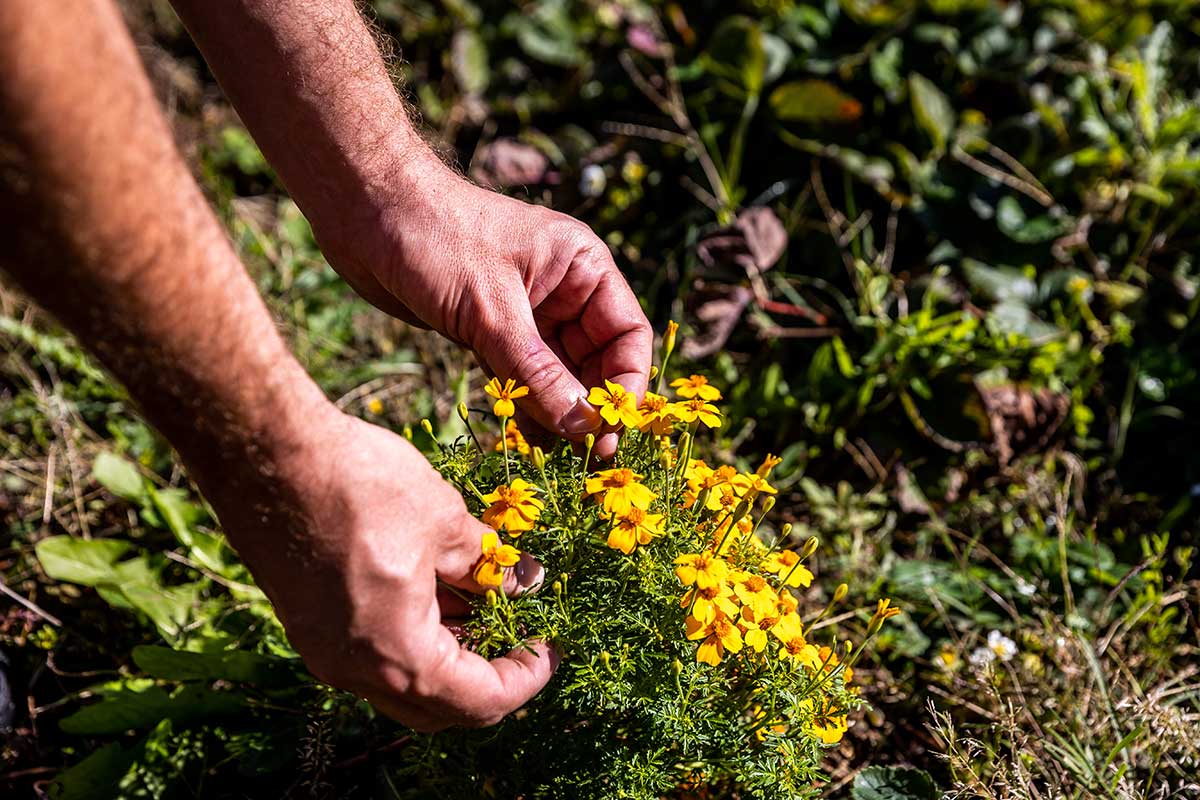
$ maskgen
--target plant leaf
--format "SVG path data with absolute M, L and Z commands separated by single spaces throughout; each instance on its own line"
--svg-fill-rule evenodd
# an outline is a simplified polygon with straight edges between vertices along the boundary
M 35 552 L 44 571 L 51 579 L 90 586 L 114 580 L 116 562 L 131 548 L 127 541 L 111 539 L 100 539 L 86 540 L 64 535 L 46 538 L 35 544 Z
M 91 474 L 93 478 L 111 493 L 122 499 L 135 502 L 144 499 L 146 492 L 145 482 L 135 466 L 124 458 L 109 451 L 105 451 L 100 453 L 94 461 Z
M 863 106 L 857 100 L 843 92 L 827 81 L 815 79 L 789 82 L 778 87 L 771 93 L 769 102 L 777 117 L 783 120 L 817 122 L 850 122 L 860 118 Z
M 934 800 L 938 795 L 935 783 L 930 775 L 923 770 L 909 767 L 894 767 L 872 766 L 865 769 L 857 775 L 852 786 L 851 795 L 854 800 Z
M 928 79 L 917 73 L 910 73 L 909 82 L 913 110 L 918 123 L 929 136 L 938 152 L 944 150 L 954 128 L 956 118 L 952 106 L 944 93 Z

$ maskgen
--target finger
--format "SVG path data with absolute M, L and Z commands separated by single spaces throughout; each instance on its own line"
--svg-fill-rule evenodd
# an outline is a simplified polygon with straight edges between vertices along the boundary
M 458 588 L 439 584 L 436 591 L 436 597 L 440 615 L 444 623 L 448 620 L 460 620 L 470 615 L 472 611 L 472 604 L 460 592 Z
M 587 402 L 587 391 L 572 372 L 546 343 L 538 331 L 523 285 L 516 281 L 505 291 L 498 305 L 491 313 L 491 317 L 504 321 L 501 326 L 492 326 L 477 337 L 476 351 L 493 371 L 502 378 L 512 378 L 520 385 L 528 386 L 531 394 L 518 402 L 545 428 L 559 435 L 576 440 L 597 429 L 601 421 L 597 410 Z
M 517 565 L 503 569 L 503 582 L 499 587 L 480 584 L 475 577 L 475 569 L 480 561 L 483 535 L 492 532 L 489 527 L 466 515 L 463 522 L 440 542 L 434 563 L 437 576 L 441 581 L 453 587 L 477 594 L 483 594 L 489 589 L 499 590 L 509 597 L 535 590 L 544 581 L 544 569 L 538 561 L 527 553 L 522 553 Z M 520 542 L 503 533 L 499 534 L 502 544 L 508 544 L 520 549 Z
M 423 680 L 421 704 L 431 712 L 444 714 L 446 723 L 476 726 L 491 726 L 527 702 L 543 688 L 552 676 L 559 662 L 559 656 L 547 643 L 539 641 L 530 642 L 528 648 L 519 647 L 503 657 L 489 661 L 474 653 L 461 648 L 451 632 L 443 627 L 439 633 L 438 648 L 446 654 L 436 666 L 436 671 Z
M 646 391 L 653 350 L 653 335 L 651 327 L 632 291 L 614 265 L 599 281 L 585 308 L 580 322 L 583 330 L 591 341 L 597 343 L 601 350 L 601 370 L 603 377 L 620 384 L 640 398 Z

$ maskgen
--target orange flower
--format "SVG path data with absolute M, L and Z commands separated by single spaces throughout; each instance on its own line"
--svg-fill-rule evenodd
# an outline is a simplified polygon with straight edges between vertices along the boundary
M 762 478 L 767 478 L 775 466 L 779 465 L 783 460 L 779 457 L 768 454 L 756 470 L 756 474 Z
M 671 405 L 666 397 L 652 392 L 647 392 L 638 408 L 641 413 L 641 422 L 638 427 L 644 433 L 649 432 L 657 436 L 670 433 L 676 421 L 672 412 Z
M 636 396 L 626 390 L 620 385 L 606 379 L 604 388 L 594 387 L 589 391 L 588 402 L 597 407 L 604 421 L 611 425 L 621 424 L 629 428 L 637 428 L 641 424 L 642 418 L 638 410 Z
M 722 399 L 721 392 L 709 382 L 705 376 L 693 374 L 687 378 L 679 378 L 673 381 L 670 385 L 680 397 L 691 399 L 696 398 L 706 401 L 716 401 Z
M 632 553 L 638 544 L 646 545 L 656 536 L 662 535 L 663 531 L 661 527 L 663 514 L 648 514 L 644 509 L 633 506 L 626 512 L 616 518 L 616 525 L 611 529 L 607 541 L 609 547 L 619 550 L 627 555 Z
M 496 452 L 502 452 L 507 444 L 507 449 L 510 453 L 515 452 L 521 455 L 529 455 L 531 451 L 531 447 L 519 429 L 515 421 L 509 419 L 506 424 L 505 429 L 504 441 L 498 440 L 494 448 Z
M 698 397 L 688 400 L 671 404 L 672 413 L 681 421 L 690 423 L 698 420 L 708 428 L 719 428 L 722 423 L 719 410 L 714 406 Z
M 605 512 L 624 516 L 633 507 L 648 509 L 651 502 L 658 496 L 647 487 L 638 482 L 643 476 L 628 469 L 617 468 L 599 472 L 585 481 L 585 491 L 603 505 Z
M 813 709 L 814 715 L 812 721 L 807 725 L 807 730 L 826 744 L 835 744 L 841 741 L 848 727 L 845 713 L 836 707 L 834 700 L 828 696 L 823 696 L 814 702 L 814 698 L 806 698 L 799 705 L 806 710 Z
M 503 568 L 517 565 L 520 558 L 520 552 L 515 548 L 506 544 L 501 544 L 498 536 L 491 531 L 483 535 L 481 545 L 482 553 L 473 570 L 473 576 L 476 582 L 482 586 L 499 587 L 503 581 Z
M 513 401 L 529 394 L 529 388 L 525 386 L 516 386 L 515 380 L 510 378 L 502 386 L 498 379 L 494 377 L 484 386 L 485 392 L 496 400 L 493 406 L 493 413 L 497 416 L 503 418 L 511 417 L 515 412 L 515 405 Z
M 680 608 L 691 608 L 690 615 L 698 621 L 706 623 L 712 620 L 717 613 L 721 613 L 731 618 L 738 616 L 738 607 L 734 601 L 732 591 L 729 585 L 723 581 L 704 588 L 694 587 L 684 594 L 680 602 Z
M 806 642 L 802 632 L 802 624 L 798 614 L 790 613 L 781 618 L 769 631 L 782 643 L 779 653 L 780 657 L 789 657 L 797 660 L 806 667 L 815 671 L 821 669 L 821 662 L 818 648 Z
M 697 650 L 697 661 L 715 666 L 719 664 L 726 651 L 736 653 L 742 649 L 743 643 L 740 630 L 729 617 L 722 613 L 717 613 L 712 620 L 706 623 L 689 616 L 685 623 L 688 640 L 703 640 Z
M 483 496 L 484 501 L 491 504 L 482 516 L 482 521 L 497 530 L 506 530 L 510 535 L 519 536 L 522 532 L 532 529 L 545 505 L 536 495 L 536 487 L 521 478 L 515 478 L 510 485 L 500 485 L 491 494 Z
M 674 562 L 676 575 L 684 586 L 689 586 L 693 584 L 702 589 L 711 587 L 724 581 L 729 571 L 728 564 L 721 558 L 710 551 L 705 551 L 698 554 L 686 554 L 678 556 Z
M 762 569 L 779 575 L 781 580 L 786 581 L 786 586 L 799 587 L 807 587 L 811 585 L 813 574 L 804 565 L 800 564 L 800 556 L 793 551 L 785 550 L 768 556 L 763 562 Z

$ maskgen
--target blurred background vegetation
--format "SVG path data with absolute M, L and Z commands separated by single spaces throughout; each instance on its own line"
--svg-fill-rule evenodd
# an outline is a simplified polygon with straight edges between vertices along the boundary
M 1196 542 L 1200 509 L 1200 2 L 1069 0 L 739 0 L 735 2 L 378 0 L 368 8 L 400 79 L 441 151 L 477 181 L 583 218 L 607 241 L 659 331 L 670 317 L 683 323 L 685 359 L 724 388 L 731 420 L 715 447 L 730 460 L 781 452 L 779 514 L 824 541 L 820 583 L 849 582 L 851 596 L 890 595 L 908 611 L 860 674 L 872 711 L 860 717 L 829 760 L 831 797 L 933 796 L 910 772 L 877 770 L 854 783 L 864 765 L 915 765 L 942 789 L 964 797 L 1177 797 L 1200 791 Z M 58 722 L 79 707 L 96 678 L 155 671 L 129 657 L 134 644 L 183 643 L 217 607 L 235 610 L 236 581 L 201 557 L 216 527 L 168 449 L 81 349 L 16 292 L 0 293 L 0 575 L 4 576 L 0 637 L 15 703 L 0 791 L 32 796 L 100 741 Z M 302 361 L 343 409 L 399 429 L 425 416 L 452 421 L 454 403 L 477 396 L 483 380 L 468 358 L 431 335 L 410 331 L 358 301 L 322 260 L 309 229 L 227 104 L 164 0 L 129 0 L 126 11 L 180 141 Z M 199 713 L 142 717 L 123 741 L 154 745 L 160 764 L 128 796 L 221 796 L 235 790 L 258 796 L 405 796 L 411 777 L 378 751 L 388 734 L 320 694 L 287 697 L 294 713 L 238 731 Z M 144 597 L 51 581 L 33 545 L 61 533 L 131 542 L 146 555 L 136 577 L 154 590 Z M 137 464 L 133 484 L 107 452 Z

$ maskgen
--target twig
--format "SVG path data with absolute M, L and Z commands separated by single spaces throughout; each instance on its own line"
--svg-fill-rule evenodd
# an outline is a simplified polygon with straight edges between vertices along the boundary
M 32 601 L 25 598 L 6 585 L 2 576 L 0 576 L 0 592 L 9 597 L 27 609 L 41 617 L 48 622 L 57 627 L 62 627 L 62 622 L 56 617 L 43 609 Z

